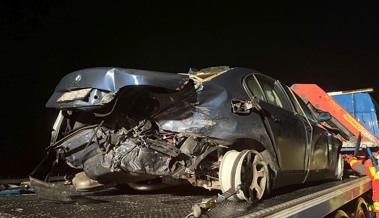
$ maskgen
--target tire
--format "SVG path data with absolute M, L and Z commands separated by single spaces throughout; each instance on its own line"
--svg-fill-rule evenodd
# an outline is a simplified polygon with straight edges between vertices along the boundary
M 349 218 L 349 217 L 346 213 L 346 212 L 342 210 L 339 210 L 335 212 L 333 216 L 333 218 Z
M 238 193 L 234 197 L 235 200 L 244 200 L 250 202 L 254 202 L 260 200 L 267 191 L 270 182 L 269 177 L 269 169 L 267 164 L 264 160 L 260 153 L 254 150 L 244 150 L 240 152 L 238 151 L 233 150 L 226 152 L 221 162 L 219 172 L 219 179 L 221 187 L 222 192 L 227 192 L 230 188 L 239 189 Z
M 352 217 L 353 218 L 366 218 L 370 217 L 368 209 L 368 206 L 365 200 L 361 197 L 357 200 L 357 206 Z

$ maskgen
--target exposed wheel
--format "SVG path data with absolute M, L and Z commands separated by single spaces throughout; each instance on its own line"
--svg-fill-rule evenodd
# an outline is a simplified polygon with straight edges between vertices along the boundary
M 250 202 L 254 202 L 261 199 L 265 192 L 268 187 L 269 181 L 269 171 L 267 163 L 265 162 L 260 153 L 254 150 L 244 150 L 240 152 L 232 150 L 225 153 L 220 165 L 219 174 L 221 189 L 224 192 L 232 188 L 240 188 L 240 190 L 235 196 L 235 200 L 245 200 Z
M 333 218 L 348 218 L 350 217 L 346 214 L 347 213 L 342 210 L 339 210 L 335 212 L 333 216 Z
M 357 206 L 355 210 L 353 218 L 365 218 L 370 217 L 369 215 L 368 206 L 366 202 L 363 198 L 360 197 L 357 201 Z

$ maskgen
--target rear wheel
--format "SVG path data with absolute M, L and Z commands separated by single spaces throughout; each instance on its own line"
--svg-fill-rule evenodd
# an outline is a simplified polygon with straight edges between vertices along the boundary
M 269 184 L 269 171 L 267 163 L 265 162 L 260 153 L 254 150 L 244 150 L 240 152 L 233 150 L 226 152 L 221 162 L 219 171 L 220 183 L 223 193 L 231 188 L 237 189 L 238 187 L 240 190 L 235 197 L 236 200 L 245 200 L 250 202 L 254 202 L 260 200 L 263 196 Z

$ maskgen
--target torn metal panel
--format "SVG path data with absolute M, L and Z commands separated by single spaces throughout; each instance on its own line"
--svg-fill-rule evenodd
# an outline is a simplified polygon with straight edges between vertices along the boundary
M 184 112 L 192 115 L 183 119 L 180 115 L 173 119 L 160 116 L 156 119 L 157 123 L 165 130 L 208 137 L 226 139 L 230 141 L 243 137 L 249 137 L 258 139 L 263 138 L 259 135 L 263 132 L 259 130 L 265 128 L 259 114 L 252 114 L 248 117 L 233 114 L 230 106 L 233 99 L 237 96 L 242 99 L 250 99 L 241 85 L 241 81 L 248 72 L 255 72 L 250 69 L 240 68 L 237 70 L 230 69 L 225 75 L 225 68 L 217 68 L 210 72 L 210 77 L 205 77 L 205 73 L 196 73 L 203 76 L 204 80 L 201 80 L 201 90 L 197 89 L 197 103 L 193 110 Z M 176 110 L 177 113 L 181 110 Z M 199 83 L 199 80 L 195 82 Z
M 227 66 L 221 66 L 217 67 L 212 67 L 204 69 L 188 74 L 190 78 L 196 81 L 201 82 L 205 82 L 210 80 L 224 73 L 231 69 Z
M 141 70 L 117 68 L 98 67 L 100 68 L 92 68 L 80 70 L 69 74 L 62 78 L 46 105 L 48 107 L 57 107 L 61 108 L 91 106 L 96 105 L 100 105 L 102 98 L 108 93 L 116 94 L 121 88 L 129 86 L 150 86 L 163 87 L 167 89 L 176 90 L 181 88 L 184 84 L 188 82 L 189 78 L 187 75 Z M 78 101 L 69 102 L 65 101 L 62 101 L 63 96 L 68 92 L 83 89 L 87 89 L 89 88 L 100 91 L 103 96 L 97 96 L 98 101 L 95 101 L 88 104 Z M 71 93 L 71 97 L 75 95 Z M 70 100 L 78 100 L 73 98 Z

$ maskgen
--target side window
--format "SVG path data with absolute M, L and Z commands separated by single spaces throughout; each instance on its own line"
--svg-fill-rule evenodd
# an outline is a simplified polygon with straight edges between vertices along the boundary
M 297 103 L 297 99 L 296 98 L 293 94 L 289 87 L 282 83 L 281 84 L 282 86 L 286 92 L 289 97 L 291 102 L 294 107 L 295 111 L 299 114 L 305 116 L 303 110 L 302 112 L 301 106 Z
M 265 98 L 263 93 L 255 77 L 251 74 L 252 75 L 247 76 L 245 80 L 245 83 L 249 91 L 260 100 L 264 101 L 268 101 Z
M 284 88 L 293 104 L 297 113 L 303 116 L 305 116 L 309 119 L 315 121 L 316 121 L 315 117 L 314 117 L 312 112 L 304 102 L 297 94 L 292 92 L 289 87 L 281 83 L 283 88 Z
M 299 96 L 295 93 L 293 93 L 300 105 L 308 119 L 312 120 L 316 122 L 316 118 L 314 116 L 312 112 L 309 108 Z
M 296 112 L 301 115 L 306 117 L 311 120 L 316 121 L 316 119 L 311 110 L 304 102 L 296 93 L 292 92 L 290 88 L 282 83 L 281 82 L 282 86 L 287 93 L 291 100 L 293 105 L 294 105 Z
M 269 77 L 259 74 L 255 74 L 256 77 L 262 89 L 262 90 L 267 102 L 269 103 L 285 109 L 290 110 L 290 106 L 285 96 L 285 93 L 283 93 L 279 86 L 275 81 L 275 80 Z

